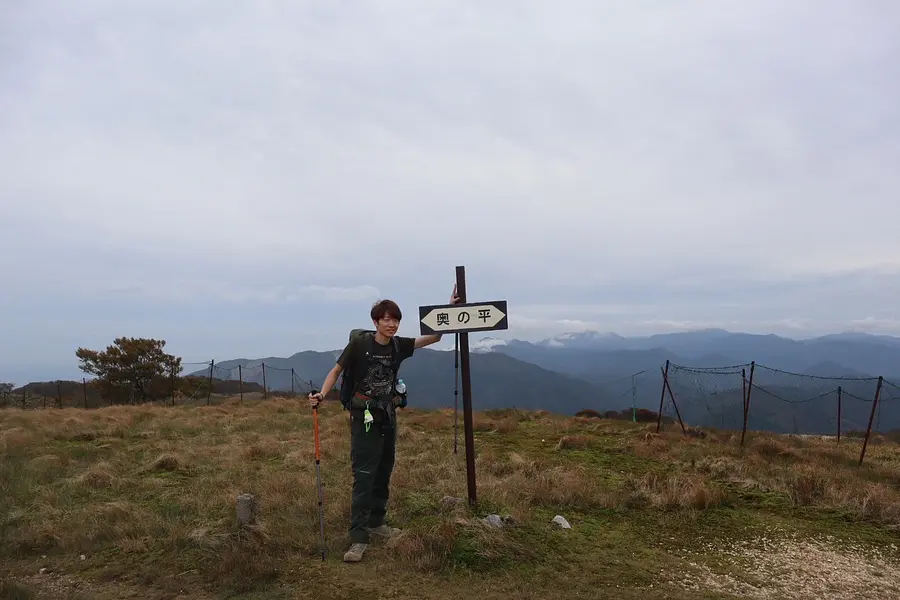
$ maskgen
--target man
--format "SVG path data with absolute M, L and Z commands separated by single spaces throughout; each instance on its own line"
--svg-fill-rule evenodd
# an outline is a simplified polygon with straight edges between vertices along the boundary
M 351 460 L 354 479 L 351 504 L 351 520 L 349 532 L 351 547 L 344 556 L 345 562 L 357 562 L 361 560 L 370 540 L 370 533 L 387 538 L 398 532 L 385 524 L 390 479 L 394 465 L 396 434 L 396 409 L 394 384 L 397 374 L 392 367 L 391 358 L 395 335 L 398 353 L 396 366 L 413 355 L 414 350 L 436 343 L 442 338 L 440 334 L 413 338 L 396 336 L 403 315 L 396 303 L 390 300 L 382 300 L 371 307 L 370 316 L 375 327 L 374 335 L 356 336 L 348 343 L 323 383 L 321 392 L 309 395 L 310 406 L 315 407 L 323 400 L 325 393 L 333 388 L 344 369 L 353 375 L 358 386 L 354 393 L 350 411 L 351 425 Z M 455 305 L 459 300 L 455 285 L 449 302 Z M 366 422 L 370 414 L 373 421 Z

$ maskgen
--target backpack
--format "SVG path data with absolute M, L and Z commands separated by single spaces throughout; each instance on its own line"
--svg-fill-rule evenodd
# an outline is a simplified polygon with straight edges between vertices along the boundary
M 352 407 L 351 405 L 353 397 L 358 388 L 358 383 L 355 379 L 352 369 L 344 369 L 341 376 L 340 399 L 342 406 L 349 411 Z M 394 374 L 395 384 L 400 364 L 397 358 L 399 355 L 399 342 L 395 336 L 391 339 L 392 369 Z M 347 341 L 352 341 L 354 337 L 360 337 L 365 336 L 368 341 L 372 341 L 374 337 L 375 331 L 363 329 L 352 329 Z

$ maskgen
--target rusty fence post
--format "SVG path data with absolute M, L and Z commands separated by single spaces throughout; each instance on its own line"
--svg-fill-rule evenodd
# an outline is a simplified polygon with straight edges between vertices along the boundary
M 876 410 L 879 400 L 883 383 L 883 377 L 879 375 L 872 408 L 859 460 L 858 465 L 861 467 L 867 447 Z
M 743 448 L 748 422 L 750 401 L 755 371 L 755 361 L 751 361 L 751 365 L 749 379 L 747 385 L 746 394 L 744 402 L 744 419 L 741 440 L 740 444 Z
M 656 433 L 660 433 L 662 414 L 663 408 L 663 404 L 667 387 L 667 376 L 669 369 L 670 362 L 667 358 L 663 372 L 663 381 L 661 391 L 660 403 L 659 408 L 657 422 Z

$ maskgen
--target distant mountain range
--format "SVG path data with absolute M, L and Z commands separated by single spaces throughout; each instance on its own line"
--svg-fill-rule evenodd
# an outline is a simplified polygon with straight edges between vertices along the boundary
M 834 363 L 862 373 L 881 374 L 900 372 L 900 338 L 888 336 L 857 333 L 840 333 L 804 340 L 797 340 L 770 334 L 732 333 L 719 328 L 696 331 L 627 338 L 612 334 L 599 334 L 594 332 L 562 335 L 532 343 L 515 340 L 491 348 L 521 358 L 527 352 L 532 357 L 552 349 L 599 351 L 666 352 L 679 357 L 682 363 L 697 366 L 720 366 L 749 363 L 755 361 L 790 371 L 801 372 L 822 363 Z
M 598 332 L 564 334 L 536 342 L 471 336 L 473 401 L 477 409 L 513 406 L 572 414 L 587 407 L 598 411 L 619 410 L 632 404 L 658 411 L 662 387 L 661 367 L 671 361 L 669 381 L 683 418 L 694 425 L 740 428 L 743 420 L 741 365 L 749 372 L 750 361 L 756 361 L 748 427 L 784 432 L 833 433 L 837 426 L 837 386 L 842 386 L 842 432 L 866 427 L 878 374 L 887 378 L 875 427 L 883 431 L 900 427 L 900 389 L 892 385 L 900 381 L 900 337 L 854 333 L 839 333 L 805 340 L 713 329 L 633 338 Z M 304 351 L 285 358 L 235 359 L 216 364 L 215 378 L 236 379 L 239 364 L 245 381 L 262 382 L 261 362 L 266 363 L 266 386 L 274 391 L 291 389 L 292 371 L 295 387 L 310 380 L 319 386 L 340 352 L 336 350 L 327 352 Z M 454 362 L 453 351 L 422 349 L 404 363 L 401 373 L 410 388 L 410 402 L 428 408 L 454 405 Z M 729 373 L 703 369 L 738 366 Z M 665 415 L 676 415 L 667 397 Z M 835 377 L 871 379 L 840 381 Z M 198 370 L 195 375 L 206 375 L 209 370 Z
M 471 364 L 473 395 L 479 409 L 512 406 L 531 409 L 544 409 L 571 415 L 585 407 L 593 407 L 600 393 L 596 386 L 582 379 L 527 363 L 502 353 L 473 354 Z M 259 364 L 265 363 L 265 384 L 269 390 L 290 390 L 292 375 L 294 379 L 294 389 L 306 391 L 309 387 L 306 382 L 312 381 L 314 386 L 320 386 L 328 372 L 334 365 L 340 350 L 326 352 L 303 351 L 286 358 L 238 359 L 216 363 L 213 377 L 219 379 L 235 379 L 239 376 L 238 365 L 242 367 L 240 373 L 244 380 L 263 384 L 263 371 Z M 417 350 L 412 358 L 404 362 L 401 368 L 401 375 L 410 390 L 410 402 L 425 409 L 454 405 L 454 352 L 426 349 Z M 194 372 L 190 375 L 207 376 L 209 368 Z M 461 382 L 459 400 L 461 406 Z

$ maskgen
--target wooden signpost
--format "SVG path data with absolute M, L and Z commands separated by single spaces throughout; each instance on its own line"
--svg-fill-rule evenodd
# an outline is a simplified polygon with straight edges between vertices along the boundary
M 428 335 L 449 333 L 458 334 L 464 415 L 464 433 L 466 452 L 468 499 L 470 504 L 475 504 L 477 500 L 476 488 L 472 404 L 472 392 L 468 333 L 475 332 L 501 330 L 508 330 L 507 305 L 506 300 L 474 303 L 467 303 L 465 266 L 456 266 L 456 289 L 460 303 L 425 306 L 419 307 L 420 330 L 422 335 Z

